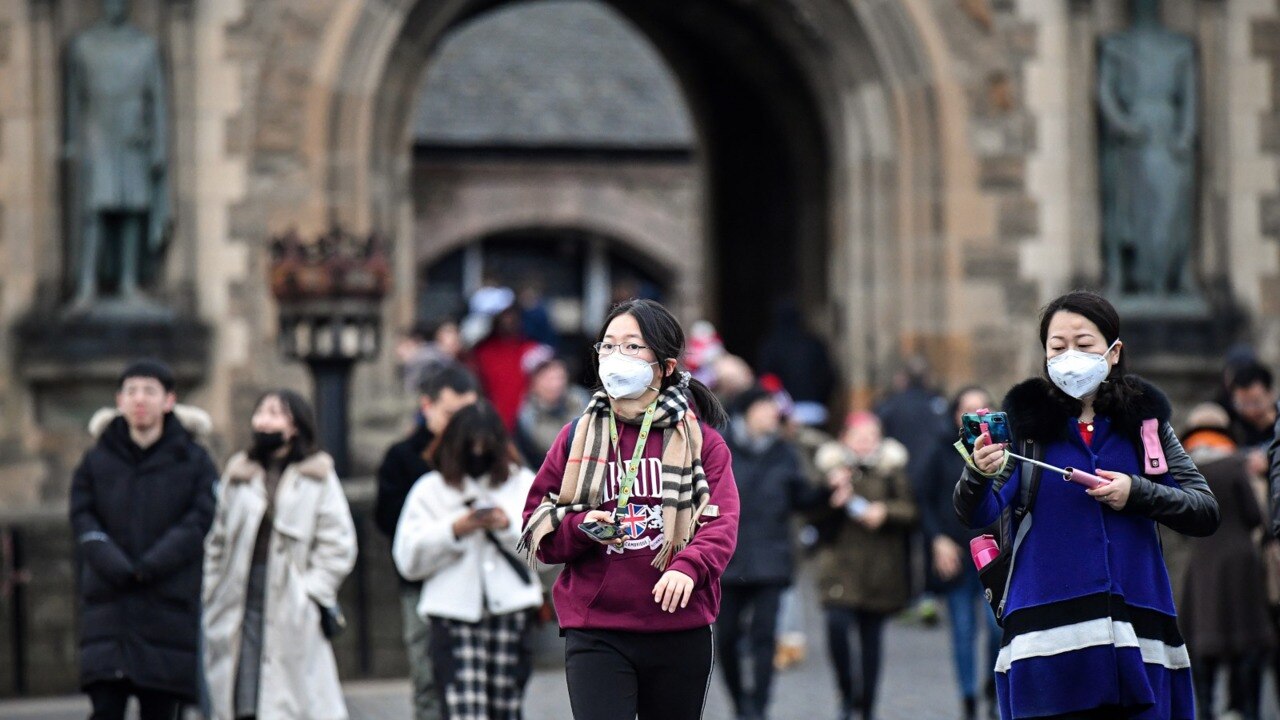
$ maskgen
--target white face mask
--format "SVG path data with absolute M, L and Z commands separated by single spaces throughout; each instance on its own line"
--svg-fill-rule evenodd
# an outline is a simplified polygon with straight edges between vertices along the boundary
M 607 394 L 613 399 L 634 399 L 640 397 L 649 389 L 653 379 L 653 371 L 649 368 L 657 362 L 646 362 L 641 359 L 622 355 L 616 352 L 601 360 L 599 366 L 599 376 Z
M 1100 386 L 1110 372 L 1111 366 L 1106 357 L 1119 341 L 1117 338 L 1102 355 L 1073 350 L 1069 350 L 1048 360 L 1047 369 L 1051 380 L 1064 392 L 1074 398 L 1079 399 L 1092 395 Z

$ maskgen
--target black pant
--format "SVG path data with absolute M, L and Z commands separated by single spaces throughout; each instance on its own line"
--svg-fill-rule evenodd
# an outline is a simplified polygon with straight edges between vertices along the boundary
M 700 720 L 703 711 L 713 663 L 712 629 L 708 626 L 685 631 L 645 633 L 604 630 L 566 630 L 566 674 L 574 720 L 636 720 L 679 720 Z
M 177 720 L 184 703 L 182 698 L 171 693 L 138 687 L 128 680 L 123 681 L 99 682 L 91 684 L 85 689 L 91 700 L 93 710 L 89 720 L 123 720 L 130 696 L 138 697 L 141 720 Z
M 825 612 L 829 651 L 835 672 L 843 706 L 847 710 L 860 710 L 865 720 L 873 718 L 880 670 L 883 627 L 886 618 L 885 614 L 842 607 L 826 607 Z M 861 674 L 855 678 L 853 667 L 852 649 L 848 637 L 856 624 L 859 634 L 859 646 L 861 657 Z
M 758 585 L 722 585 L 721 611 L 716 624 L 716 646 L 723 667 L 725 682 L 738 714 L 753 714 L 763 716 L 768 704 L 774 668 L 773 662 L 778 614 L 783 586 L 775 584 Z M 752 692 L 748 698 L 743 686 L 740 647 L 744 634 L 749 638 L 753 675 Z M 750 613 L 750 622 L 744 621 L 744 615 Z
M 1193 660 L 1193 678 L 1195 683 L 1197 718 L 1213 718 L 1214 688 L 1219 667 L 1224 666 L 1228 669 L 1228 708 L 1238 713 L 1245 720 L 1258 720 L 1263 666 L 1262 653 L 1253 653 L 1228 660 L 1200 657 Z

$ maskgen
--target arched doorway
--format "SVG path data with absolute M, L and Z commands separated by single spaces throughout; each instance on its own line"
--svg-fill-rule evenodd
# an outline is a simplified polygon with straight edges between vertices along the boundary
M 729 348 L 753 360 L 773 305 L 784 297 L 798 300 L 826 331 L 836 320 L 831 295 L 832 237 L 841 221 L 833 211 L 835 161 L 843 136 L 833 137 L 832 129 L 841 108 L 833 95 L 824 107 L 818 96 L 835 77 L 819 78 L 800 60 L 818 18 L 803 18 L 787 11 L 712 0 L 637 2 L 632 0 L 539 2 L 473 2 L 460 4 L 452 16 L 424 3 L 410 10 L 404 26 L 431 33 L 432 40 L 402 36 L 388 71 L 390 85 L 404 92 L 409 78 L 395 79 L 404 63 L 397 55 L 416 51 L 426 73 L 455 36 L 498 15 L 540 5 L 590 5 L 610 11 L 634 33 L 643 35 L 675 78 L 694 127 L 692 154 L 703 188 L 697 213 L 703 247 L 689 249 L 700 259 L 700 300 L 689 309 L 716 322 Z M 832 17 L 846 26 L 855 21 L 848 6 L 831 2 Z M 394 111 L 378 117 L 398 118 Z
M 848 385 L 867 389 L 877 382 L 876 372 L 909 338 L 899 332 L 903 325 L 931 330 L 954 315 L 952 278 L 956 249 L 942 246 L 943 142 L 937 123 L 939 97 L 930 77 L 933 62 L 916 26 L 917 2 L 824 0 L 742 4 L 724 0 L 602 0 L 648 37 L 676 76 L 695 123 L 698 159 L 705 183 L 704 236 L 707 247 L 696 255 L 706 266 L 697 283 L 706 297 L 696 310 L 718 321 L 733 350 L 750 356 L 765 327 L 764 312 L 774 299 L 790 293 L 797 296 L 816 330 L 829 334 Z M 325 189 L 330 214 L 351 225 L 394 228 L 396 237 L 414 237 L 411 160 L 413 104 L 431 59 L 450 32 L 516 0 L 456 0 L 441 3 L 404 1 L 391 8 L 371 1 L 353 14 L 336 46 Z M 413 246 L 401 244 L 397 266 L 405 269 L 399 287 L 412 286 Z M 902 280 L 936 278 L 940 283 L 923 296 Z M 398 299 L 402 322 L 413 308 L 412 294 Z

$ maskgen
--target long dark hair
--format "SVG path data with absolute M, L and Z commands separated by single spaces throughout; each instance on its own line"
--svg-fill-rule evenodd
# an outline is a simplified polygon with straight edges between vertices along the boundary
M 484 452 L 492 452 L 494 461 L 487 471 L 490 485 L 496 487 L 503 485 L 509 477 L 511 465 L 521 462 L 500 415 L 487 400 L 479 400 L 461 409 L 453 415 L 444 431 L 427 450 L 427 455 L 448 485 L 458 488 L 466 474 L 466 458 L 473 453 L 477 441 L 481 444 Z
M 314 412 L 309 402 L 298 393 L 285 387 L 266 391 L 260 395 L 253 406 L 255 413 L 268 398 L 274 397 L 278 399 L 294 424 L 296 435 L 289 441 L 289 451 L 285 459 L 286 464 L 292 463 L 310 456 L 321 450 L 318 441 L 317 423 Z M 256 462 L 265 464 L 270 458 L 256 457 L 255 448 L 248 450 L 248 457 Z
M 1067 293 L 1056 298 L 1043 308 L 1040 316 L 1039 335 L 1042 351 L 1046 344 L 1049 326 L 1054 316 L 1059 312 L 1070 312 L 1078 314 L 1094 323 L 1102 334 L 1105 343 L 1109 346 L 1120 338 L 1121 320 L 1114 306 L 1104 297 L 1094 292 L 1078 290 Z M 1110 409 L 1129 405 L 1134 398 L 1142 392 L 1141 387 L 1127 372 L 1126 352 L 1122 350 L 1118 361 L 1111 369 L 1094 402 L 1095 410 L 1106 415 Z M 1078 412 L 1082 405 L 1080 401 L 1067 395 L 1054 385 L 1053 391 L 1059 400 Z M 1043 375 L 1048 378 L 1047 359 L 1042 367 Z
M 597 342 L 602 342 L 611 322 L 621 315 L 630 315 L 636 320 L 644 340 L 655 355 L 660 367 L 668 360 L 680 360 L 686 351 L 686 338 L 683 329 L 677 319 L 660 303 L 646 299 L 631 299 L 616 305 L 604 322 L 597 336 Z M 728 415 L 719 400 L 710 389 L 697 379 L 691 379 L 688 388 L 688 393 L 692 399 L 695 412 L 702 421 L 717 429 L 723 428 L 728 422 Z M 680 382 L 679 363 L 676 371 L 666 375 L 664 367 L 661 388 L 665 389 Z M 599 356 L 592 352 L 590 362 L 598 378 Z

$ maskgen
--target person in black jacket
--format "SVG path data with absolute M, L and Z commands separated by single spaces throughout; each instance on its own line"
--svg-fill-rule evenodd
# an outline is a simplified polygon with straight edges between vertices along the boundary
M 939 436 L 922 469 L 919 501 L 924 540 L 931 549 L 934 586 L 945 596 L 950 624 L 954 666 L 961 693 L 963 719 L 970 720 L 976 717 L 978 680 L 975 647 L 981 625 L 986 627 L 986 668 L 994 668 L 1000 647 L 1000 632 L 994 616 L 984 600 L 983 589 L 970 557 L 969 541 L 982 532 L 970 530 L 961 524 L 953 509 L 952 494 L 957 481 L 964 469 L 964 460 L 955 450 L 962 415 L 991 407 L 992 399 L 986 391 L 977 387 L 969 387 L 957 392 L 949 406 L 949 414 L 955 425 Z M 997 717 L 994 679 L 989 671 L 985 688 L 989 717 Z
M 809 485 L 796 450 L 780 437 L 781 411 L 774 394 L 756 386 L 742 394 L 738 402 L 739 412 L 732 418 L 726 440 L 732 454 L 733 469 L 741 501 L 741 516 L 737 548 L 721 579 L 722 599 L 716 634 L 719 655 L 724 668 L 724 678 L 739 718 L 754 720 L 765 718 L 772 680 L 776 628 L 782 591 L 792 582 L 793 563 L 790 527 L 791 512 L 825 504 L 829 491 Z M 749 695 L 744 687 L 738 646 L 745 635 L 749 638 L 753 670 L 753 686 Z M 750 622 L 744 622 L 743 615 L 750 615 Z
M 115 409 L 98 411 L 89 426 L 97 440 L 75 471 L 70 496 L 70 518 L 76 542 L 81 606 L 80 683 L 93 704 L 92 720 L 122 719 L 130 696 L 138 697 L 143 720 L 176 717 L 183 705 L 197 701 L 203 541 L 213 519 L 216 467 L 193 435 L 207 433 L 211 424 L 204 411 L 176 406 L 173 375 L 167 366 L 150 360 L 131 364 L 121 376 Z
M 776 307 L 774 313 L 774 325 L 759 351 L 758 371 L 761 375 L 772 374 L 778 377 L 794 401 L 793 419 L 807 427 L 825 425 L 829 415 L 829 403 L 838 381 L 835 369 L 824 341 L 806 328 L 804 318 L 797 306 L 791 301 L 782 301 Z
M 425 422 L 417 427 L 412 434 L 388 449 L 377 473 L 378 484 L 375 505 L 375 523 L 388 540 L 393 541 L 403 507 L 414 483 L 433 469 L 426 459 L 427 451 L 441 434 L 457 411 L 476 402 L 478 398 L 478 382 L 470 372 L 458 365 L 448 365 L 425 378 L 420 385 L 420 409 Z M 438 720 L 442 717 L 434 681 L 429 651 L 429 627 L 416 612 L 423 584 L 400 578 L 404 640 L 412 677 L 415 720 Z

